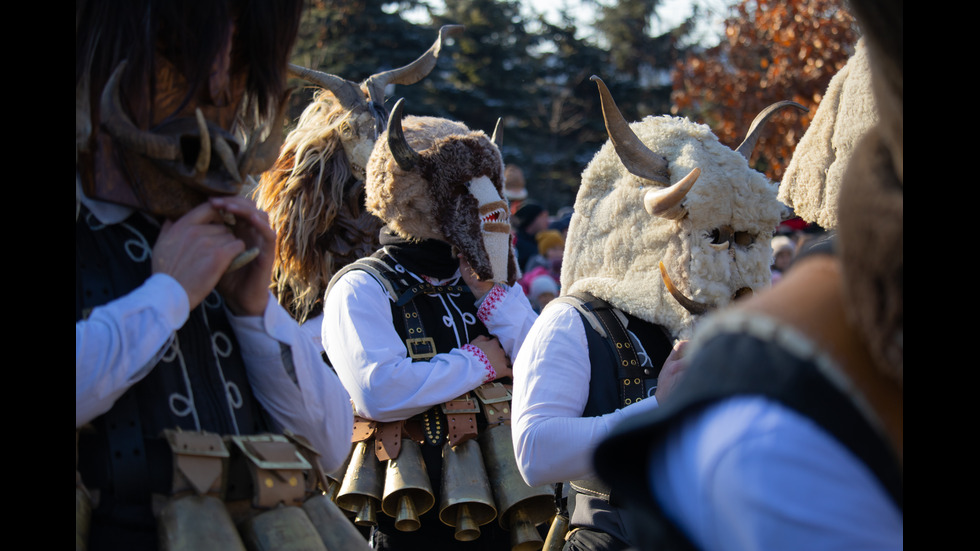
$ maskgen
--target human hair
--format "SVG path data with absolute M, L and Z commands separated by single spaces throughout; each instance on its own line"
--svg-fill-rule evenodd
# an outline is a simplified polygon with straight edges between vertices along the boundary
M 120 1 L 98 0 L 76 0 L 76 103 L 79 89 L 86 90 L 93 114 L 97 112 L 101 91 L 112 73 L 124 59 L 127 63 L 121 85 L 131 99 L 129 104 L 150 107 L 153 101 L 157 53 L 168 60 L 187 80 L 187 92 L 177 109 L 186 105 L 203 87 L 208 86 L 212 62 L 232 38 L 231 63 L 232 75 L 247 71 L 246 90 L 247 103 L 263 114 L 269 113 L 283 95 L 288 58 L 297 34 L 303 0 L 132 0 Z

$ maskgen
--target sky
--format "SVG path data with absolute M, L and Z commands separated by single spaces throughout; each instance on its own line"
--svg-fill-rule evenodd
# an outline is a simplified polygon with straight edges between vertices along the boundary
M 702 23 L 696 28 L 693 39 L 705 46 L 712 46 L 716 44 L 724 32 L 723 22 L 728 12 L 728 7 L 736 0 L 661 0 L 661 4 L 657 11 L 660 20 L 654 19 L 651 31 L 656 35 L 675 27 L 692 14 L 694 4 L 700 6 L 703 17 Z M 559 22 L 558 11 L 566 6 L 579 21 L 594 21 L 594 8 L 589 2 L 581 0 L 521 0 L 522 4 L 535 11 L 544 14 L 548 20 L 555 23 Z M 438 4 L 438 0 L 434 0 L 433 4 Z M 614 0 L 602 0 L 610 2 Z
M 662 0 L 656 13 L 659 17 L 654 19 L 651 30 L 654 35 L 660 34 L 677 26 L 692 14 L 694 4 L 699 5 L 704 18 L 694 33 L 704 46 L 714 46 L 724 32 L 723 21 L 728 12 L 728 7 L 736 0 Z M 581 0 L 522 0 L 526 5 L 533 6 L 535 10 L 544 12 L 553 22 L 558 20 L 558 10 L 566 5 L 576 13 L 581 21 L 594 21 L 594 7 Z

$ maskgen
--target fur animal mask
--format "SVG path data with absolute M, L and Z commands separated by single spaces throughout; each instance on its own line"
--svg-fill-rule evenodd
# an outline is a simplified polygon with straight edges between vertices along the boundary
M 461 25 L 445 25 L 440 28 L 436 42 L 421 56 L 407 66 L 374 74 L 359 84 L 334 75 L 290 64 L 290 72 L 330 92 L 336 102 L 331 111 L 315 105 L 326 100 L 324 96 L 318 97 L 311 108 L 323 111 L 327 119 L 335 119 L 340 140 L 352 174 L 359 180 L 365 180 L 365 168 L 376 139 L 387 123 L 388 112 L 384 106 L 386 86 L 396 84 L 409 85 L 418 82 L 432 71 L 437 61 L 446 38 L 460 35 L 465 27 Z M 342 112 L 342 116 L 338 117 L 335 112 Z
M 434 68 L 446 38 L 461 33 L 463 26 L 449 25 L 442 27 L 434 44 L 410 65 L 375 74 L 359 84 L 334 75 L 293 66 L 290 71 L 320 87 L 313 101 L 304 111 L 296 127 L 287 137 L 273 169 L 264 174 L 255 194 L 258 205 L 267 212 L 277 235 L 276 257 L 272 276 L 274 293 L 294 318 L 302 322 L 318 313 L 329 281 L 340 268 L 377 250 L 381 221 L 364 209 L 364 190 L 365 168 L 377 136 L 384 130 L 388 115 L 384 105 L 386 86 L 390 84 L 410 85 L 425 77 Z
M 562 293 L 587 291 L 634 315 L 667 328 L 675 338 L 689 338 L 698 310 L 727 305 L 737 294 L 760 290 L 770 283 L 771 236 L 785 209 L 776 199 L 777 188 L 762 174 L 748 167 L 747 157 L 755 143 L 756 131 L 773 109 L 768 110 L 755 120 L 750 136 L 736 152 L 721 144 L 707 126 L 668 116 L 650 117 L 627 126 L 601 80 L 593 76 L 599 86 L 607 128 L 612 136 L 584 171 L 569 230 L 561 277 Z M 668 289 L 667 274 L 681 297 L 676 299 Z M 688 301 L 687 309 L 678 300 Z
M 856 44 L 855 54 L 831 80 L 810 125 L 801 139 L 783 176 L 778 198 L 793 209 L 797 215 L 826 229 L 836 229 L 841 180 L 859 141 L 878 121 L 877 109 L 872 91 L 871 70 L 866 48 L 863 39 Z
M 463 124 L 445 119 L 428 117 L 407 117 L 402 122 L 402 99 L 392 111 L 386 134 L 379 139 L 368 163 L 366 189 L 366 207 L 401 237 L 412 240 L 435 239 L 449 243 L 462 254 L 481 280 L 502 281 L 513 284 L 517 276 L 517 269 L 510 241 L 509 209 L 502 192 L 502 159 L 497 145 L 481 131 L 471 131 Z

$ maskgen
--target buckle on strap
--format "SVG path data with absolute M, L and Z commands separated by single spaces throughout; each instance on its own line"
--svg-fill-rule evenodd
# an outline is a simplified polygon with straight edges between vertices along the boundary
M 173 455 L 173 481 L 172 494 L 176 495 L 189 489 L 201 496 L 208 494 L 223 496 L 226 482 L 226 476 L 230 454 L 221 436 L 215 433 L 164 429 L 164 435 Z
M 409 356 L 414 360 L 430 359 L 436 355 L 436 349 L 434 341 L 431 337 L 423 337 L 421 338 L 410 338 L 405 341 L 406 346 Z
M 511 416 L 511 393 L 508 388 L 498 382 L 493 382 L 482 385 L 473 391 L 479 400 L 485 416 L 489 425 L 510 424 Z
M 312 468 L 310 464 L 284 436 L 268 434 L 267 435 L 231 436 L 231 440 L 247 466 L 252 478 L 253 488 L 253 506 L 259 508 L 271 508 L 280 502 L 300 504 L 303 499 L 306 487 L 304 473 Z
M 441 405 L 442 412 L 447 415 L 467 413 L 479 413 L 479 408 L 477 402 L 464 394 L 464 395 L 453 400 L 448 401 Z
M 496 382 L 492 382 L 477 387 L 473 392 L 483 403 L 488 404 L 510 401 L 512 397 L 510 392 L 503 384 Z

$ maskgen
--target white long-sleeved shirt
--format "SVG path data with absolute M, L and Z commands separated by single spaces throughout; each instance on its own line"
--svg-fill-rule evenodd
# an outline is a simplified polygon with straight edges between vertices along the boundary
M 903 549 L 903 515 L 865 464 L 811 420 L 767 398 L 754 396 L 729 398 L 689 417 L 670 430 L 662 445 L 651 450 L 649 488 L 668 516 L 676 522 L 698 548 L 708 551 L 820 550 L 835 549 L 896 550 Z
M 657 407 L 657 399 L 651 397 L 610 413 L 595 417 L 581 417 L 588 400 L 591 369 L 587 339 L 581 316 L 571 304 L 555 303 L 545 308 L 530 332 L 514 363 L 513 416 L 512 420 L 514 445 L 518 466 L 526 482 L 532 486 L 594 477 L 592 458 L 595 449 L 617 423 L 628 417 Z
M 280 427 L 308 438 L 321 455 L 322 466 L 330 472 L 342 465 L 349 453 L 353 419 L 349 398 L 337 377 L 323 362 L 318 349 L 271 295 L 263 316 L 228 316 L 241 350 L 249 382 L 255 396 Z M 169 348 L 175 332 L 189 319 L 189 305 L 186 293 L 177 281 L 165 274 L 155 274 L 133 291 L 93 310 L 87 318 L 76 323 L 76 428 L 109 410 L 121 395 L 148 374 Z M 104 214 L 104 223 L 119 222 L 129 213 L 116 206 L 85 200 L 94 215 Z
M 325 299 L 322 340 L 331 363 L 350 394 L 357 413 L 364 417 L 383 422 L 406 419 L 433 406 L 453 399 L 494 379 L 497 375 L 483 353 L 475 346 L 468 344 L 477 335 L 469 333 L 467 321 L 455 328 L 458 346 L 424 361 L 413 362 L 394 326 L 391 313 L 391 299 L 382 284 L 366 271 L 352 270 L 337 281 Z M 492 335 L 498 338 L 504 351 L 512 358 L 516 355 L 536 316 L 519 285 L 511 287 L 498 284 L 482 300 L 477 314 Z M 439 295 L 446 308 L 461 311 L 457 301 L 459 297 Z M 431 283 L 454 285 L 461 284 L 458 272 L 452 278 Z

